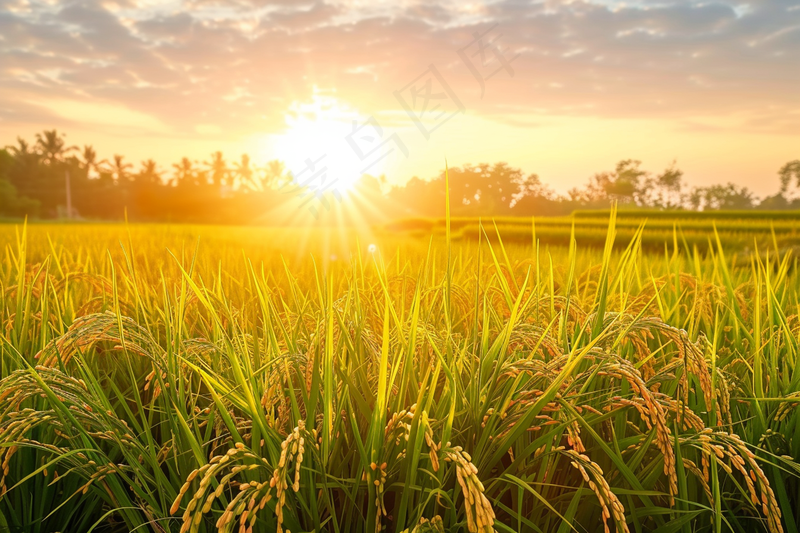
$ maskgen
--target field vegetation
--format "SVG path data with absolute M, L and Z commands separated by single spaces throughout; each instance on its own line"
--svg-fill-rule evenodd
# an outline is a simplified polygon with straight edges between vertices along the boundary
M 427 532 L 797 532 L 800 518 L 800 370 L 797 365 L 800 300 L 797 260 L 779 241 L 794 221 L 732 222 L 773 236 L 746 249 L 726 247 L 728 231 L 706 232 L 707 247 L 685 246 L 671 221 L 651 221 L 673 236 L 656 250 L 645 247 L 647 230 L 613 212 L 586 219 L 604 240 L 600 247 L 581 245 L 579 224 L 563 246 L 542 242 L 548 223 L 524 219 L 525 239 L 502 240 L 493 225 L 455 220 L 421 239 L 388 229 L 376 235 L 342 231 L 105 224 L 39 224 L 1 227 L 0 440 L 0 532 L 156 531 Z M 454 238 L 469 227 L 475 238 Z
M 640 233 L 639 240 L 643 247 L 660 251 L 677 246 L 690 255 L 696 247 L 704 252 L 717 246 L 717 238 L 728 250 L 753 251 L 760 245 L 762 249 L 776 248 L 784 252 L 800 244 L 800 211 L 663 211 L 628 209 L 616 213 L 617 247 L 626 247 L 632 238 Z M 577 210 L 569 216 L 557 217 L 495 217 L 483 220 L 479 217 L 455 217 L 450 220 L 451 238 L 458 240 L 494 239 L 499 235 L 503 242 L 532 243 L 534 239 L 544 244 L 568 246 L 572 236 L 582 246 L 601 248 L 605 245 L 610 214 L 609 210 Z M 433 234 L 445 235 L 447 228 L 447 218 L 410 217 L 394 221 L 380 226 L 384 233 L 397 236 L 422 237 Z M 482 224 L 492 228 L 489 233 L 483 232 Z

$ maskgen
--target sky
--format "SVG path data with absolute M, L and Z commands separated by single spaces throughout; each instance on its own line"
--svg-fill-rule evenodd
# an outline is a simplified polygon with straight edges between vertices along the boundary
M 69 144 L 94 146 L 103 158 L 121 154 L 134 163 L 153 157 L 166 172 L 183 156 L 202 161 L 218 149 L 234 161 L 246 152 L 257 163 L 279 158 L 295 176 L 311 175 L 324 164 L 334 178 L 347 181 L 362 173 L 385 174 L 389 183 L 399 184 L 413 176 L 434 177 L 447 165 L 503 161 L 534 174 L 560 192 L 584 184 L 593 173 L 612 169 L 620 159 L 640 159 L 644 168 L 656 172 L 675 162 L 692 185 L 731 182 L 749 187 L 762 196 L 778 190 L 777 168 L 800 156 L 800 5 L 795 1 L 566 1 L 333 1 L 191 0 L 48 1 L 0 0 L 0 146 L 15 143 L 18 135 L 31 140 L 37 131 L 55 128 L 66 133 Z

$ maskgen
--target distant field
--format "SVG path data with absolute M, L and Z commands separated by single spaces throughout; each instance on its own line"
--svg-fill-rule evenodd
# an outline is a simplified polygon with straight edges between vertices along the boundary
M 736 211 L 704 212 L 620 210 L 617 215 L 616 226 L 618 234 L 617 245 L 626 245 L 642 227 L 641 243 L 644 247 L 663 249 L 664 245 L 678 246 L 690 251 L 695 247 L 704 250 L 716 243 L 715 230 L 726 247 L 737 250 L 746 248 L 753 249 L 755 245 L 788 248 L 800 244 L 800 211 Z M 450 223 L 454 239 L 477 240 L 480 236 L 495 239 L 498 231 L 503 242 L 531 243 L 534 237 L 544 244 L 568 245 L 573 232 L 578 245 L 597 247 L 605 243 L 609 217 L 609 211 L 576 211 L 573 215 L 562 217 L 519 217 L 453 218 Z M 423 237 L 445 233 L 445 219 L 421 218 L 408 218 L 386 224 L 381 228 L 389 234 Z M 486 233 L 479 231 L 481 222 Z
M 559 219 L 522 219 L 497 220 L 504 242 L 479 240 L 476 219 L 454 219 L 454 242 L 447 243 L 443 220 L 404 221 L 388 229 L 291 229 L 145 224 L 70 224 L 0 225 L 0 533 L 174 532 L 483 533 L 649 533 L 796 532 L 800 517 L 800 282 L 795 255 L 783 247 L 794 238 L 793 219 L 715 218 L 723 245 L 697 254 L 689 243 L 708 242 L 712 222 L 702 217 L 649 220 L 645 234 L 634 237 L 640 219 L 622 212 L 616 225 L 604 213 Z M 772 242 L 768 254 L 750 254 L 728 246 L 752 238 Z M 574 221 L 577 246 L 543 246 L 542 241 L 566 244 Z

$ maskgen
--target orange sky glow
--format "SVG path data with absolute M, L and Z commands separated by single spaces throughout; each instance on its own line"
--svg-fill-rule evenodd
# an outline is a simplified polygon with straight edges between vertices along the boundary
M 657 172 L 676 160 L 689 184 L 700 185 L 731 181 L 766 196 L 778 190 L 777 169 L 800 153 L 800 7 L 785 1 L 564 2 L 507 0 L 487 2 L 347 1 L 310 2 L 238 0 L 55 2 L 0 0 L 0 145 L 13 144 L 18 135 L 28 138 L 45 128 L 64 130 L 70 144 L 91 144 L 106 158 L 118 152 L 134 163 L 152 156 L 166 171 L 183 156 L 201 160 L 219 149 L 231 160 L 246 152 L 258 163 L 280 158 L 297 175 L 310 160 L 323 160 L 335 177 L 349 183 L 362 173 L 385 174 L 389 182 L 399 184 L 413 176 L 434 177 L 445 165 L 504 161 L 538 175 L 558 192 L 583 184 L 594 172 L 612 169 L 619 159 L 641 159 L 645 168 Z

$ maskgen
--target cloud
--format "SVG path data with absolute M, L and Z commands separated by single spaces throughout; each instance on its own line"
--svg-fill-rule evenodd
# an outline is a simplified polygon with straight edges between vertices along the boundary
M 116 105 L 102 104 L 54 98 L 27 103 L 48 109 L 58 116 L 75 123 L 82 123 L 90 125 L 99 125 L 117 127 L 123 129 L 137 130 L 143 134 L 163 131 L 167 126 L 151 116 Z
M 328 2 L 202 1 L 161 3 L 137 1 L 43 3 L 5 0 L 0 16 L 0 101 L 5 102 L 0 114 L 5 123 L 39 123 L 51 113 L 53 124 L 65 116 L 49 103 L 55 99 L 133 113 L 177 134 L 220 131 L 244 134 L 279 130 L 292 102 L 311 99 L 315 88 L 335 89 L 337 97 L 367 114 L 399 109 L 394 93 L 433 63 L 472 113 L 512 124 L 539 120 L 519 118 L 524 115 L 561 115 L 618 118 L 668 118 L 691 125 L 694 116 L 741 114 L 740 127 L 775 133 L 796 133 L 797 102 L 800 74 L 800 11 L 783 1 L 753 1 L 746 9 L 729 2 L 622 3 L 575 1 L 567 3 L 511 0 L 466 6 L 457 2 Z M 511 76 L 502 71 L 486 82 L 485 93 L 456 52 L 474 39 L 473 34 L 490 30 L 510 56 L 517 55 Z

